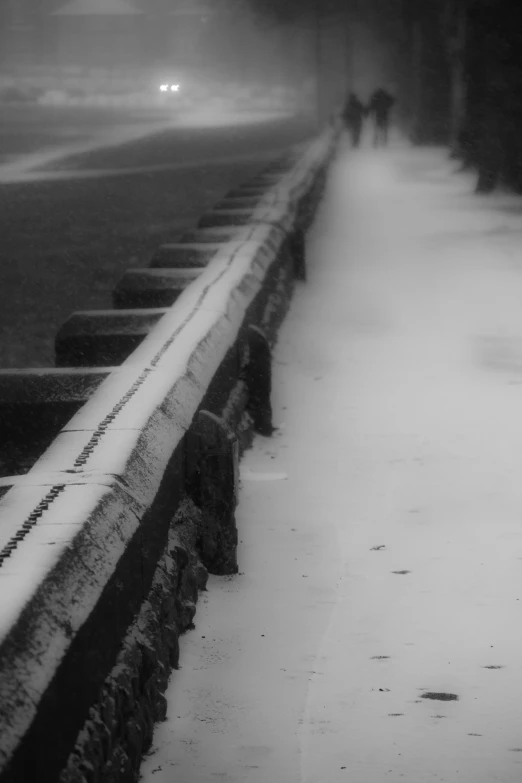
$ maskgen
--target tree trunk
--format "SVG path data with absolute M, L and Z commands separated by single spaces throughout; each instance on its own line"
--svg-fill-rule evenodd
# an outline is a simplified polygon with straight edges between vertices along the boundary
M 466 90 L 464 61 L 466 42 L 466 20 L 467 16 L 465 7 L 462 3 L 457 10 L 456 30 L 451 53 L 451 106 L 450 129 L 450 147 L 453 157 L 462 155 L 462 134 L 464 130 L 466 107 Z
M 321 4 L 320 0 L 315 0 L 315 37 L 314 41 L 316 97 L 316 116 L 318 129 L 321 130 L 323 125 L 324 104 L 323 95 L 323 57 L 322 34 L 322 17 Z
M 502 131 L 503 119 L 497 106 L 487 104 L 484 108 L 484 119 L 482 124 L 478 149 L 478 178 L 476 188 L 477 193 L 487 194 L 495 189 L 503 167 L 504 152 Z
M 411 127 L 411 138 L 414 143 L 419 143 L 422 139 L 423 99 L 423 34 L 421 21 L 417 18 L 412 21 L 412 68 L 411 72 L 412 84 L 411 95 L 412 93 L 410 121 Z
M 513 96 L 509 88 L 512 69 L 511 54 L 512 44 L 510 28 L 512 24 L 510 15 L 502 5 L 487 4 L 480 7 L 477 19 L 479 34 L 475 41 L 476 47 L 475 57 L 477 61 L 476 73 L 479 77 L 480 91 L 478 95 L 478 128 L 476 152 L 476 163 L 478 171 L 477 193 L 491 193 L 505 168 L 505 162 L 507 135 L 507 125 Z

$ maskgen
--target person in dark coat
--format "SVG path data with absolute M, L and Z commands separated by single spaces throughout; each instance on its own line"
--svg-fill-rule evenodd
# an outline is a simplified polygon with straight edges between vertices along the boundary
M 363 121 L 367 109 L 355 94 L 356 93 L 350 92 L 343 111 L 343 118 L 345 125 L 351 136 L 353 147 L 359 147 Z
M 390 115 L 391 110 L 395 102 L 395 98 L 384 89 L 378 87 L 371 96 L 368 108 L 368 113 L 373 116 L 374 124 L 374 147 L 385 146 L 388 141 L 388 135 Z

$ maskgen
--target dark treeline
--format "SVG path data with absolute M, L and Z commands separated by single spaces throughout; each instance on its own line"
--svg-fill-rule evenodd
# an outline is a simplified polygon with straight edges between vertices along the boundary
M 522 191 L 522 3 L 509 0 L 419 0 L 404 0 L 404 18 L 409 34 L 409 45 L 406 57 L 410 69 L 407 90 L 409 105 L 408 130 L 415 143 L 448 143 L 454 156 L 461 159 L 465 168 L 477 170 L 477 192 L 490 193 L 501 181 L 518 191 Z
M 476 1 L 468 4 L 467 13 L 467 34 L 464 73 L 466 89 L 465 110 L 457 152 L 463 157 L 465 166 L 474 166 L 478 171 L 477 191 L 490 192 L 500 180 L 522 191 L 522 5 L 501 0 L 494 2 Z
M 322 125 L 349 90 L 358 90 L 365 70 L 374 70 L 371 79 L 393 82 L 397 100 L 396 119 L 416 144 L 449 144 L 454 156 L 478 172 L 478 192 L 490 192 L 501 181 L 522 192 L 522 0 L 134 0 L 128 4 L 142 11 L 131 34 L 120 14 L 103 23 L 104 41 L 113 41 L 108 32 L 114 27 L 114 46 L 103 44 L 113 65 L 133 63 L 144 68 L 160 59 L 220 72 L 226 80 L 286 84 L 301 89 L 304 84 L 311 108 Z M 0 63 L 38 65 L 78 64 L 79 42 L 92 41 L 86 33 L 102 29 L 100 19 L 55 17 L 52 10 L 68 5 L 66 0 L 0 0 Z M 357 29 L 366 25 L 367 53 L 356 44 Z M 86 64 L 95 59 L 86 45 Z M 378 50 L 394 50 L 384 58 Z

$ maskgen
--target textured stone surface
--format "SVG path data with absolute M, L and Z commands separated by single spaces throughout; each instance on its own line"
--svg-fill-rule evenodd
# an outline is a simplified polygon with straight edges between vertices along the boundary
M 237 208 L 233 209 L 215 209 L 202 216 L 198 223 L 198 228 L 207 228 L 235 226 L 243 226 L 248 225 L 251 221 L 254 209 L 249 208 Z
M 49 446 L 60 430 L 75 413 L 92 395 L 107 376 L 110 370 L 98 368 L 83 370 L 54 369 L 6 370 L 0 371 L 0 476 L 20 475 L 27 472 L 38 458 Z
M 262 197 L 262 194 L 257 196 L 246 195 L 240 196 L 228 197 L 216 203 L 214 207 L 217 210 L 253 209 L 258 205 Z
M 190 242 L 168 243 L 160 245 L 154 254 L 150 262 L 149 267 L 157 269 L 165 268 L 184 269 L 198 269 L 205 268 L 212 259 L 223 246 L 226 242 L 226 237 L 221 241 L 213 241 L 211 236 L 210 241 L 202 242 Z
M 210 573 L 220 575 L 237 573 L 237 529 L 235 521 L 235 510 L 238 498 L 238 471 L 239 449 L 238 439 L 228 427 L 225 420 L 205 410 L 199 412 L 187 436 L 186 462 L 187 482 L 191 495 L 201 510 L 202 516 L 202 524 L 197 544 L 204 564 Z
M 104 311 L 87 311 L 73 313 L 57 333 L 55 341 L 56 363 L 57 367 L 77 367 L 116 366 L 123 362 L 165 314 L 165 309 L 159 308 L 145 311 L 136 310 Z
M 188 499 L 182 503 L 171 524 L 166 551 L 158 565 L 150 592 L 138 616 L 126 635 L 115 666 L 104 684 L 98 703 L 92 708 L 68 762 L 59 779 L 60 783 L 107 783 L 138 780 L 141 757 L 151 746 L 154 723 L 166 717 L 166 703 L 164 695 L 171 669 L 179 665 L 179 635 L 192 627 L 199 590 L 205 590 L 207 573 L 196 551 L 196 544 L 203 526 L 203 516 L 197 507 Z
M 259 200 L 268 192 L 268 188 L 265 186 L 246 183 L 239 187 L 231 190 L 226 194 L 226 198 L 235 199 L 255 198 Z
M 17 740 L 11 729 L 15 711 L 4 700 L 4 733 L 11 733 L 10 752 L 23 759 L 19 772 L 30 758 L 31 781 L 40 769 L 44 783 L 54 783 L 90 708 L 90 714 L 67 766 L 65 781 L 136 781 L 141 755 L 151 741 L 153 723 L 164 716 L 165 703 L 161 695 L 171 667 L 177 665 L 179 634 L 192 624 L 198 587 L 205 583 L 199 554 L 211 555 L 223 519 L 217 514 L 210 525 L 201 497 L 206 493 L 217 506 L 224 499 L 207 487 L 200 497 L 201 509 L 184 501 L 183 437 L 194 417 L 206 404 L 234 430 L 243 449 L 248 445 L 255 417 L 251 401 L 259 396 L 251 352 L 246 349 L 249 325 L 259 325 L 268 339 L 263 349 L 267 356 L 289 302 L 296 272 L 284 237 L 291 231 L 299 212 L 299 199 L 311 187 L 331 140 L 316 144 L 268 200 L 274 205 L 257 211 L 256 227 L 198 229 L 180 241 L 223 244 L 233 237 L 242 247 L 228 259 L 214 261 L 185 292 L 124 365 L 136 378 L 129 384 L 105 382 L 103 395 L 95 395 L 62 431 L 61 442 L 47 453 L 46 470 L 73 475 L 78 485 L 48 488 L 44 477 L 38 486 L 13 486 L 1 501 L 11 511 L 2 521 L 13 527 L 27 505 L 27 534 L 10 555 L 4 576 L 22 598 L 27 580 L 22 557 L 31 545 L 42 561 L 40 571 L 45 575 L 55 554 L 60 564 L 76 525 L 82 528 L 82 507 L 66 500 L 115 484 L 114 493 L 140 501 L 140 508 L 126 516 L 122 512 L 133 504 L 127 498 L 122 503 L 121 524 L 122 566 L 108 562 L 106 537 L 95 534 L 80 564 L 85 583 L 99 571 L 100 609 L 84 622 L 92 590 L 75 603 L 62 591 L 52 604 L 64 614 L 50 613 L 62 623 L 43 628 L 51 642 L 29 661 L 37 678 L 43 672 L 42 656 L 47 656 L 45 673 L 51 674 L 56 644 L 75 645 L 58 685 L 48 690 L 55 702 L 42 709 L 37 690 L 24 692 L 25 676 L 11 677 L 11 689 L 17 698 L 24 696 L 42 732 L 37 737 L 17 707 Z M 177 530 L 177 543 L 163 554 L 171 517 L 178 508 L 186 515 Z M 235 553 L 233 513 L 227 513 L 225 552 Z M 173 562 L 167 581 L 157 588 L 157 578 L 166 556 Z M 63 529 L 58 540 L 51 524 L 57 513 Z M 73 698 L 77 688 L 81 693 L 81 703 L 73 702 L 63 710 L 61 704 Z M 53 766 L 43 764 L 42 750 L 54 756 Z M 16 668 L 25 649 L 22 645 L 11 659 Z M 270 175 L 260 179 L 268 191 L 276 180 Z M 108 324 L 106 337 L 111 340 L 120 333 Z M 109 604 L 105 600 L 107 584 L 111 588 Z M 41 574 L 30 574 L 36 587 Z M 44 736 L 55 737 L 55 741 L 36 741 Z M 89 654 L 104 661 L 87 661 Z M 60 756 L 52 746 L 61 745 Z M 26 780 L 17 773 L 16 783 Z
M 118 309 L 149 308 L 166 308 L 171 306 L 185 288 L 193 282 L 200 273 L 201 268 L 179 269 L 171 269 L 152 268 L 148 269 L 134 269 L 128 270 L 115 287 L 112 296 L 114 307 Z
M 215 244 L 234 241 L 241 241 L 245 235 L 245 226 L 215 226 L 208 228 L 196 228 L 190 231 L 183 233 L 179 239 L 179 244 Z
M 165 718 L 165 701 L 162 695 L 167 685 L 170 670 L 177 667 L 179 655 L 179 635 L 192 626 L 198 589 L 203 589 L 207 573 L 203 560 L 213 567 L 214 573 L 234 572 L 237 567 L 235 557 L 237 538 L 234 514 L 236 486 L 232 475 L 227 486 L 211 481 L 213 464 L 209 464 L 210 472 L 204 473 L 205 484 L 196 495 L 199 505 L 188 499 L 182 503 L 171 528 L 167 551 L 158 567 L 150 594 L 126 639 L 116 665 L 105 685 L 99 702 L 93 709 L 58 783 L 135 783 L 139 778 L 138 751 L 145 753 L 152 740 L 153 723 Z M 270 277 L 270 284 L 263 293 L 259 318 L 269 344 L 274 345 L 279 327 L 289 305 L 293 283 L 291 259 L 283 253 Z M 234 472 L 234 461 L 230 462 L 236 438 L 241 452 L 250 446 L 253 435 L 253 419 L 248 410 L 249 393 L 246 383 L 240 379 L 233 386 L 221 415 L 225 440 L 230 437 L 229 467 Z M 223 450 L 210 434 L 206 441 L 209 453 Z M 248 368 L 251 353 L 246 349 L 245 361 Z
M 268 340 L 263 331 L 258 326 L 249 326 L 249 360 L 245 374 L 245 378 L 249 393 L 247 409 L 251 417 L 254 430 L 261 435 L 269 436 L 273 433 L 271 399 L 271 355 Z

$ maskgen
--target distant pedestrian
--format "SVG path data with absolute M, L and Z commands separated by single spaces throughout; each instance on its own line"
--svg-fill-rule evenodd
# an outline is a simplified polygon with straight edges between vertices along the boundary
M 343 119 L 346 127 L 351 136 L 353 147 L 358 147 L 360 143 L 363 119 L 366 114 L 366 108 L 355 94 L 356 93 L 350 92 L 343 111 Z
M 396 102 L 394 97 L 384 89 L 378 87 L 371 96 L 368 108 L 368 113 L 373 117 L 374 123 L 374 147 L 387 145 L 391 109 Z

